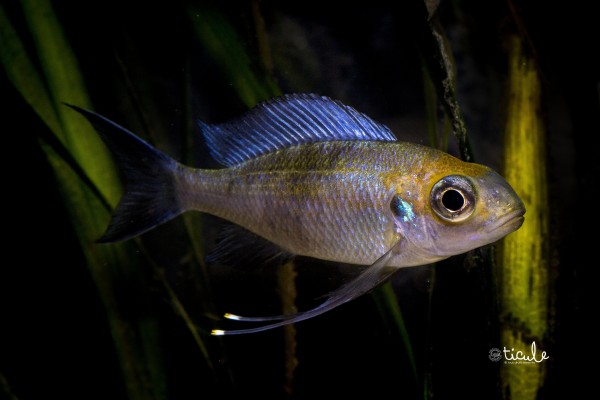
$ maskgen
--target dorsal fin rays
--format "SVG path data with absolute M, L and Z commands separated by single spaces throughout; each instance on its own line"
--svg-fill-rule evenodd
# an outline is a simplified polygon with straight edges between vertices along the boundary
M 274 131 L 280 130 L 282 133 L 286 133 L 290 135 L 290 137 L 294 137 L 293 131 L 287 123 L 283 127 L 281 124 L 282 121 L 280 116 L 275 116 L 272 118 L 268 119 L 266 114 L 261 113 L 257 113 L 251 116 L 251 121 L 256 121 L 256 125 L 254 127 L 246 121 L 249 129 L 252 129 L 263 139 L 265 147 L 265 151 L 270 148 L 275 148 L 284 147 L 288 142 L 282 139 L 285 136 L 269 135 L 265 135 L 257 130 L 257 126 L 263 126 Z M 266 113 L 272 113 L 270 109 L 265 108 Z M 245 135 L 243 131 L 237 133 L 243 135 Z
M 357 277 L 339 288 L 330 294 L 325 302 L 310 310 L 289 315 L 285 315 L 261 317 L 246 317 L 228 313 L 225 314 L 225 318 L 236 321 L 251 322 L 273 322 L 266 325 L 253 328 L 234 330 L 221 330 L 217 329 L 212 331 L 212 335 L 231 335 L 255 333 L 264 331 L 312 318 L 335 308 L 368 292 L 385 281 L 392 275 L 397 272 L 396 268 L 386 267 L 391 257 L 396 251 L 400 241 L 398 241 L 389 250 Z
M 372 120 L 365 115 L 335 100 L 313 94 L 291 94 L 261 103 L 236 120 L 220 124 L 209 124 L 199 121 L 198 123 L 205 137 L 210 150 L 215 160 L 227 166 L 235 165 L 261 155 L 287 147 L 319 141 L 344 140 L 365 140 L 396 141 L 395 137 L 389 128 Z
M 297 112 L 299 116 L 301 116 L 306 123 L 304 127 L 309 135 L 312 134 L 317 137 L 326 137 L 335 134 L 332 130 L 335 126 L 329 118 L 321 112 L 321 109 L 317 107 L 313 107 L 310 111 L 305 108 L 302 102 L 297 104 L 291 104 L 295 112 Z M 310 128 L 317 130 L 314 132 L 310 132 Z M 327 125 L 331 126 L 328 130 Z

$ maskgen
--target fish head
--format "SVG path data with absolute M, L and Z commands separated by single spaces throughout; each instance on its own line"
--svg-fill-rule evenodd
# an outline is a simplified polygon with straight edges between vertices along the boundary
M 395 221 L 395 230 L 408 241 L 412 260 L 405 259 L 404 263 L 411 265 L 438 260 L 462 253 L 494 242 L 516 230 L 523 224 L 525 209 L 523 202 L 505 179 L 498 173 L 483 165 L 463 162 L 449 155 L 445 155 L 441 158 L 423 168 L 422 172 L 411 177 L 410 182 L 403 181 L 390 202 Z

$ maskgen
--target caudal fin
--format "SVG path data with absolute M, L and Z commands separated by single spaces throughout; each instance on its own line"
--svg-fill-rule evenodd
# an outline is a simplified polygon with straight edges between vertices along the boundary
M 179 163 L 170 157 L 156 149 L 126 129 L 100 115 L 73 105 L 66 105 L 83 115 L 96 129 L 105 143 L 114 155 L 123 172 L 125 188 L 125 192 L 115 210 L 111 221 L 105 233 L 97 242 L 104 243 L 122 241 L 139 235 L 175 217 L 184 211 L 178 201 L 175 175 L 181 167 Z

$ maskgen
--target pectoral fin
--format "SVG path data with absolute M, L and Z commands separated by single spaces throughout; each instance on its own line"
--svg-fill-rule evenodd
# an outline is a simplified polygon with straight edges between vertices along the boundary
M 310 310 L 294 314 L 263 317 L 245 317 L 229 313 L 225 314 L 225 318 L 238 321 L 251 322 L 256 322 L 279 321 L 274 323 L 254 328 L 235 330 L 213 330 L 211 335 L 228 335 L 252 333 L 256 333 L 308 319 L 324 313 L 360 296 L 368 292 L 385 281 L 398 270 L 395 268 L 385 268 L 388 262 L 394 253 L 399 242 L 397 242 L 382 256 L 357 277 L 353 280 L 341 286 L 340 288 L 329 294 L 327 300 L 318 306 Z

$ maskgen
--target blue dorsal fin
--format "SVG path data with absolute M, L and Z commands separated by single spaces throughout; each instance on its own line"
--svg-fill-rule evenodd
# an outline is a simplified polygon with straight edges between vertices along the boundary
M 352 108 L 330 98 L 313 94 L 289 94 L 259 104 L 240 117 L 228 122 L 217 124 L 208 124 L 201 121 L 198 122 L 205 137 L 211 153 L 215 160 L 227 166 L 235 165 L 252 158 L 286 147 L 320 141 L 343 140 L 363 140 L 396 141 L 396 138 L 388 128 Z

